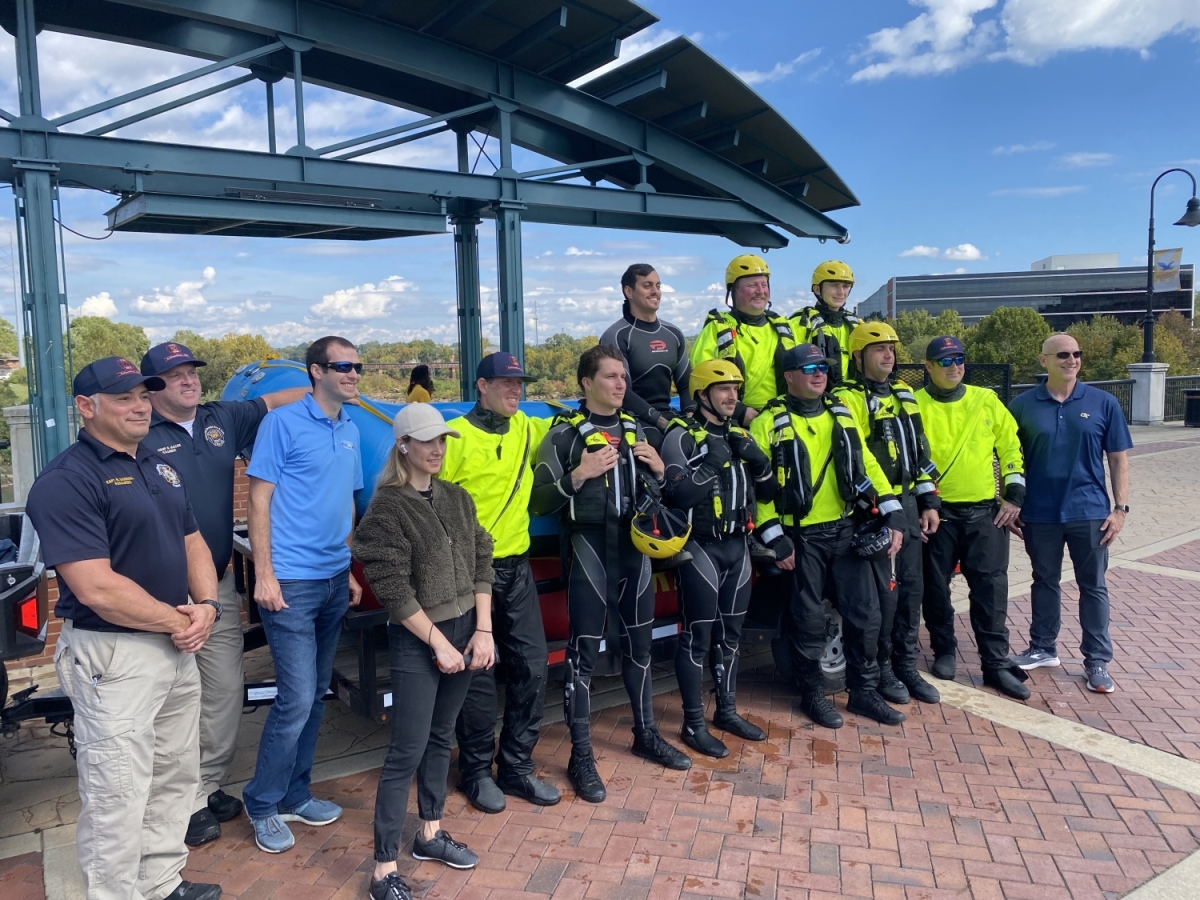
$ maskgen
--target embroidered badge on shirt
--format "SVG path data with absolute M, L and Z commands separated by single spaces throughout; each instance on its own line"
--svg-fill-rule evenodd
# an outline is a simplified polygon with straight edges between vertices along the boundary
M 155 467 L 159 475 L 173 487 L 180 487 L 181 483 L 180 479 L 176 471 L 170 466 L 164 463 L 160 463 Z
M 355 446 L 353 442 L 345 440 L 341 440 L 341 445 L 345 448 L 350 450 L 354 450 Z
M 1080 417 L 1085 419 L 1090 418 L 1090 414 L 1086 412 L 1080 412 Z
M 225 441 L 225 433 L 219 426 L 208 426 L 205 430 L 205 438 L 213 447 L 220 447 L 224 445 Z

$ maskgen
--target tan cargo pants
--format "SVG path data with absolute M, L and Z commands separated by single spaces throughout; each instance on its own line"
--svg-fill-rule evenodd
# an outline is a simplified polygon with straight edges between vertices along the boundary
M 64 622 L 54 659 L 62 688 L 73 703 L 81 806 L 77 826 L 77 849 L 88 900 L 162 900 L 178 886 L 187 855 L 184 838 L 199 782 L 198 724 L 200 705 L 200 681 L 194 655 L 177 651 L 168 635 L 147 633 L 108 633 L 74 629 L 72 621 Z
M 219 581 L 217 601 L 222 604 L 222 618 L 214 626 L 207 642 L 196 655 L 202 689 L 199 739 L 200 755 L 200 783 L 193 813 L 207 808 L 207 797 L 220 789 L 236 751 L 244 698 L 243 641 L 240 613 L 240 599 L 234 588 L 233 570 L 231 566 Z

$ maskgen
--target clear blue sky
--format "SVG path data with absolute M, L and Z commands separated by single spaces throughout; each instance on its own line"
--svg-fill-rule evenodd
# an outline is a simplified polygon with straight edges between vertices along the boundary
M 1118 251 L 1122 265 L 1144 265 L 1149 185 L 1161 169 L 1180 164 L 1200 173 L 1200 121 L 1196 104 L 1200 75 L 1200 3 L 1171 0 L 873 0 L 837 3 L 773 0 L 651 0 L 661 24 L 627 42 L 627 53 L 685 33 L 746 79 L 821 152 L 862 200 L 862 207 L 833 214 L 852 231 L 848 247 L 793 239 L 790 248 L 770 253 L 776 305 L 788 313 L 807 298 L 808 274 L 821 259 L 840 256 L 859 274 L 854 299 L 863 299 L 893 274 L 1027 269 L 1032 261 L 1051 254 Z M 120 234 L 100 243 L 67 236 L 68 291 L 72 308 L 141 324 L 160 340 L 182 326 L 217 335 L 227 330 L 262 332 L 279 344 L 339 331 L 358 339 L 424 336 L 454 340 L 452 237 L 448 236 L 362 244 Z M 618 311 L 617 279 L 629 262 L 652 262 L 670 288 L 663 311 L 690 332 L 719 300 L 723 265 L 740 249 L 725 241 L 562 227 L 525 226 L 526 306 L 542 339 L 557 331 L 595 335 Z M 194 62 L 133 48 L 116 56 L 94 42 L 44 33 L 40 40 L 46 104 L 52 115 L 193 67 Z M 120 134 L 128 136 L 266 149 L 261 92 L 254 84 Z M 369 131 L 412 116 L 374 104 L 313 89 L 306 119 L 315 142 Z M 1172 229 L 1190 191 L 1186 176 L 1169 176 L 1158 189 L 1159 247 L 1183 246 L 1185 263 L 1200 256 L 1200 230 Z M 64 190 L 65 222 L 87 234 L 102 235 L 109 196 Z M 451 144 L 436 139 L 395 151 L 392 160 L 451 167 Z M 15 106 L 11 40 L 0 42 L 0 106 Z M 495 284 L 494 245 L 483 227 L 484 286 Z M 280 91 L 280 134 L 290 138 L 289 91 Z M 485 321 L 494 328 L 494 293 L 485 296 Z M 11 290 L 0 284 L 0 310 L 12 307 Z

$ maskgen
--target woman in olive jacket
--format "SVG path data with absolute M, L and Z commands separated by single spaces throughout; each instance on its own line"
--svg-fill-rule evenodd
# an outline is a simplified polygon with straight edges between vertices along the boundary
M 440 411 L 426 403 L 405 406 L 394 419 L 396 441 L 382 470 L 370 506 L 356 529 L 353 547 L 375 596 L 387 607 L 393 709 L 391 743 L 380 777 L 375 812 L 375 872 L 369 889 L 372 900 L 407 900 L 410 894 L 398 875 L 396 863 L 412 777 L 417 775 L 419 815 L 423 823 L 414 838 L 412 856 L 419 860 L 438 860 L 456 868 L 474 868 L 479 857 L 440 829 L 454 726 L 471 681 L 471 671 L 490 667 L 495 662 L 491 620 L 492 539 L 478 521 L 472 499 L 464 489 L 435 477 L 442 468 L 447 438 L 460 436 L 446 426 Z

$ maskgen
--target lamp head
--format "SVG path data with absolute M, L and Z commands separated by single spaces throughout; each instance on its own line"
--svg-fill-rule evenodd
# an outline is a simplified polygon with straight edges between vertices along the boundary
M 1200 198 L 1194 196 L 1188 200 L 1185 214 L 1174 224 L 1191 227 L 1200 225 Z

